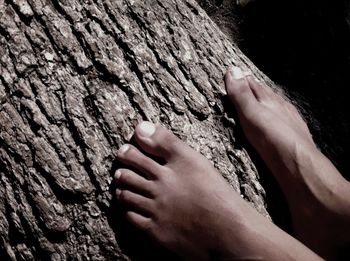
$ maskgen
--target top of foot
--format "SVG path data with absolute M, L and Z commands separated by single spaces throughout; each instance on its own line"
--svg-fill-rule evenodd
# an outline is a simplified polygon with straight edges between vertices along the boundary
M 250 142 L 259 153 L 278 181 L 286 197 L 292 217 L 294 232 L 300 240 L 315 251 L 328 259 L 333 259 L 340 245 L 350 245 L 350 239 L 340 239 L 339 235 L 345 231 L 350 232 L 350 228 L 344 229 L 349 226 L 350 214 L 346 209 L 350 209 L 349 192 L 350 187 L 333 165 L 317 148 L 306 124 L 296 108 L 280 95 L 276 94 L 272 89 L 257 81 L 251 76 L 246 77 L 237 66 L 225 75 L 225 81 L 228 94 L 237 109 L 240 122 L 246 136 Z
M 116 175 L 117 188 L 116 193 L 117 197 L 127 208 L 127 217 L 129 221 L 147 233 L 158 242 L 187 260 L 230 259 L 237 259 L 254 260 L 263 258 L 270 260 L 299 260 L 307 257 L 307 260 L 317 259 L 316 255 L 294 239 L 280 230 L 246 203 L 231 187 L 213 167 L 208 160 L 185 144 L 172 133 L 160 125 L 155 125 L 149 122 L 144 122 L 136 127 L 135 138 L 140 150 L 128 143 L 120 148 L 117 159 L 129 167 L 117 170 Z M 163 164 L 158 163 L 152 157 L 161 158 Z

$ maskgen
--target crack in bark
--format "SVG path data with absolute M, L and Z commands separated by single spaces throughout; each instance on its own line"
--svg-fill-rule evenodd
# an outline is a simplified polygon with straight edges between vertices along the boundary
M 28 5 L 33 11 L 25 11 L 19 0 L 6 0 L 2 6 L 6 11 L 0 19 L 1 63 L 0 87 L 5 94 L 0 103 L 0 173 L 9 180 L 0 181 L 0 187 L 13 186 L 16 194 L 7 198 L 6 216 L 19 215 L 10 225 L 12 235 L 28 235 L 25 239 L 7 238 L 7 234 L 0 235 L 1 253 L 7 251 L 3 245 L 11 246 L 9 254 L 20 260 L 33 258 L 60 260 L 69 258 L 78 259 L 128 259 L 123 254 L 123 240 L 113 218 L 111 173 L 117 166 L 113 158 L 117 148 L 132 136 L 134 126 L 142 119 L 162 122 L 193 147 L 209 157 L 234 187 L 239 188 L 239 182 L 245 182 L 253 189 L 254 197 L 262 198 L 260 191 L 253 186 L 258 178 L 252 162 L 238 161 L 247 157 L 237 145 L 239 141 L 233 141 L 232 130 L 224 121 L 222 114 L 225 105 L 222 101 L 222 73 L 227 65 L 236 63 L 252 65 L 229 43 L 210 20 L 192 1 L 176 0 L 149 3 L 126 1 L 105 1 L 93 0 L 88 3 L 74 0 L 68 2 L 61 0 L 28 0 Z M 238 178 L 231 172 L 235 163 L 238 170 L 250 172 L 245 179 Z M 188 46 L 191 58 L 186 57 L 185 51 Z M 228 154 L 231 150 L 235 153 L 231 158 Z M 0 195 L 0 212 L 3 199 Z M 261 210 L 267 216 L 266 209 Z

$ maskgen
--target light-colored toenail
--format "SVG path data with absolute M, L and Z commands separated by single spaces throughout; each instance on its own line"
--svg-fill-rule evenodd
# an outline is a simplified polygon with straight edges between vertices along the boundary
M 118 154 L 119 155 L 126 153 L 129 149 L 129 145 L 125 144 L 127 145 L 124 145 L 119 149 Z
M 120 170 L 118 170 L 115 172 L 115 176 L 114 174 L 115 179 L 119 179 L 121 175 L 121 174 Z
M 155 125 L 152 123 L 147 121 L 143 121 L 139 126 L 139 134 L 142 136 L 147 138 L 152 136 L 155 133 L 156 129 Z
M 232 77 L 233 77 L 233 79 L 237 80 L 241 79 L 245 77 L 245 75 L 241 69 L 238 67 L 234 66 L 230 68 L 230 72 Z
M 253 81 L 259 84 L 261 84 L 261 80 L 260 80 L 254 76 L 252 75 L 247 75 L 248 79 L 251 81 Z

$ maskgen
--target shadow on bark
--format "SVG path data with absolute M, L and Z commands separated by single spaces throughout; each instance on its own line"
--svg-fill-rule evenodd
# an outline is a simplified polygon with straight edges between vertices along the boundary
M 123 205 L 118 202 L 114 196 L 110 202 L 110 207 L 108 211 L 107 216 L 108 222 L 115 234 L 116 239 L 122 252 L 126 254 L 130 259 L 135 261 L 152 260 L 165 260 L 174 261 L 181 260 L 174 254 L 166 249 L 155 242 L 147 235 L 143 232 L 128 222 L 125 217 L 125 209 Z M 115 172 L 118 168 L 126 167 L 119 163 L 120 162 L 115 161 L 113 165 L 111 172 L 113 176 Z M 110 191 L 112 195 L 114 195 L 116 187 L 115 183 L 112 183 L 110 187 Z
M 235 133 L 236 137 L 239 142 L 236 142 L 236 147 L 240 149 L 246 149 L 252 161 L 254 162 L 260 177 L 259 181 L 264 188 L 266 192 L 265 202 L 268 211 L 273 222 L 286 232 L 291 233 L 293 232 L 290 214 L 286 200 L 284 195 L 273 175 L 269 170 L 266 165 L 258 154 L 248 141 L 245 136 L 242 129 L 239 124 L 236 126 Z M 238 122 L 238 117 L 236 112 L 228 96 L 224 96 L 222 100 L 224 107 L 225 112 L 227 113 L 229 117 L 234 119 Z M 245 194 L 244 187 L 240 188 L 243 189 L 242 193 Z

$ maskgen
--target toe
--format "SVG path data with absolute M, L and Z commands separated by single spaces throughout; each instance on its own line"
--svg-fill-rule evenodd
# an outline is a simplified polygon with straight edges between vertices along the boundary
M 270 98 L 269 97 L 269 96 L 264 85 L 256 80 L 253 76 L 247 76 L 247 80 L 250 88 L 256 99 L 260 102 L 262 102 Z
M 133 211 L 127 211 L 126 214 L 126 219 L 131 223 L 141 230 L 151 232 L 152 230 L 152 221 L 151 219 Z
M 235 105 L 237 110 L 244 111 L 248 106 L 248 108 L 253 105 L 257 103 L 257 100 L 254 95 L 250 87 L 247 79 L 244 75 L 240 68 L 236 67 L 233 67 L 226 73 L 225 78 L 225 83 L 227 92 L 229 97 Z
M 135 138 L 137 142 L 141 147 L 144 150 L 152 155 L 159 157 L 167 161 L 167 162 L 171 160 L 184 154 L 188 149 L 186 145 L 177 137 L 170 131 L 158 124 L 156 125 L 150 122 L 144 121 L 136 127 L 135 132 Z
M 150 179 L 154 179 L 158 177 L 163 171 L 163 166 L 162 166 L 158 163 L 145 155 L 141 152 L 135 147 L 129 144 L 126 144 L 121 147 L 118 152 L 117 157 L 119 161 L 129 166 L 131 166 L 135 168 L 141 172 L 146 178 Z
M 153 197 L 152 183 L 148 180 L 134 172 L 130 170 L 126 169 L 118 169 L 115 174 L 115 178 L 117 185 L 118 186 L 125 187 L 131 190 L 139 193 L 147 197 Z
M 116 196 L 119 201 L 127 206 L 127 208 L 130 208 L 141 214 L 148 215 L 146 216 L 151 216 L 153 212 L 153 202 L 152 200 L 141 195 L 128 190 L 125 190 L 117 188 L 116 191 Z

